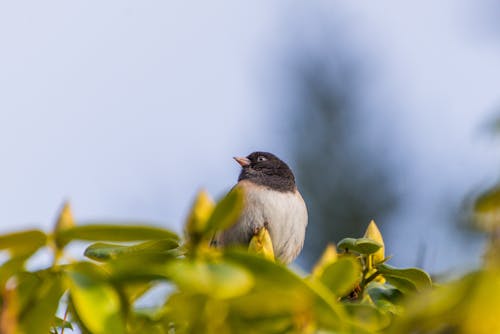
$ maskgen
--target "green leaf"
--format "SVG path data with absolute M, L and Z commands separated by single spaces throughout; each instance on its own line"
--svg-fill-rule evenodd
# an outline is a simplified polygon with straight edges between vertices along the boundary
M 419 291 L 430 288 L 432 286 L 432 282 L 430 277 L 427 273 L 422 270 L 415 268 L 400 269 L 392 267 L 386 264 L 381 264 L 376 266 L 377 270 L 392 284 L 398 288 L 401 288 L 402 292 L 407 292 L 413 290 Z
M 255 280 L 255 285 L 249 293 L 231 300 L 231 311 L 238 320 L 244 322 L 253 321 L 262 321 L 266 318 L 277 317 L 286 317 L 294 324 L 300 323 L 299 319 L 312 324 L 317 324 L 319 328 L 329 328 L 339 330 L 345 329 L 344 312 L 340 304 L 336 302 L 336 297 L 325 287 L 317 282 L 305 280 L 281 264 L 269 261 L 257 255 L 235 250 L 227 251 L 224 256 L 228 259 L 241 264 L 253 273 Z
M 361 327 L 365 329 L 369 333 L 377 332 L 381 331 L 390 325 L 391 319 L 388 315 L 380 310 L 376 307 L 372 305 L 367 304 L 351 303 L 344 303 L 345 307 L 349 314 L 355 321 L 356 325 Z
M 312 270 L 311 275 L 312 277 L 316 278 L 320 277 L 326 267 L 338 260 L 338 256 L 336 248 L 333 244 L 328 244 L 320 258 L 314 266 Z
M 485 270 L 467 274 L 459 279 L 418 294 L 409 300 L 403 317 L 396 318 L 391 333 L 467 333 L 481 334 L 500 333 L 500 323 L 498 313 L 500 306 L 500 272 L 496 270 Z
M 165 334 L 169 333 L 173 333 L 171 327 L 172 329 L 172 324 L 166 321 L 158 321 L 158 318 L 164 314 L 159 314 L 158 308 L 136 308 L 133 317 L 133 321 L 129 321 L 127 324 L 128 333 L 136 333 L 159 334 Z M 175 333 L 182 333 L 176 325 L 175 327 Z
M 235 223 L 240 216 L 244 203 L 244 190 L 239 187 L 234 187 L 223 199 L 218 202 L 206 225 L 204 234 L 211 238 L 213 232 L 220 230 L 225 230 Z
M 62 329 L 62 328 L 66 329 L 70 329 L 73 330 L 73 328 L 72 323 L 66 320 L 62 319 L 58 317 L 55 317 L 53 324 L 54 327 Z
M 361 266 L 358 260 L 350 256 L 341 258 L 324 268 L 322 275 L 320 277 L 320 281 L 332 291 L 336 296 L 341 297 L 352 291 L 361 280 L 362 274 Z
M 84 255 L 96 261 L 104 261 L 124 255 L 136 254 L 159 253 L 167 252 L 179 247 L 179 242 L 175 239 L 165 239 L 161 240 L 157 240 L 149 241 L 135 245 L 128 246 L 122 245 L 102 243 L 96 243 L 90 246 L 85 250 Z
M 271 316 L 264 316 L 256 318 L 248 319 L 231 316 L 227 321 L 231 323 L 232 328 L 235 328 L 234 332 L 238 333 L 253 334 L 268 334 L 291 333 L 297 333 L 294 329 L 295 326 L 294 319 L 286 315 L 273 315 Z M 321 331 L 320 334 L 333 334 L 333 332 L 325 332 Z
M 131 304 L 141 297 L 156 284 L 155 283 L 150 281 L 148 282 L 132 282 L 125 284 L 123 284 L 119 286 L 120 290 L 122 290 L 127 299 L 128 303 Z
M 175 329 L 175 333 L 201 333 L 205 334 L 234 333 L 229 330 L 227 321 L 228 311 L 228 307 L 225 300 L 213 299 L 205 295 L 195 294 L 182 292 L 171 295 L 164 308 L 165 314 L 165 322 L 172 324 Z M 172 332 L 167 329 L 163 332 Z
M 48 333 L 53 323 L 54 316 L 59 304 L 59 301 L 64 291 L 61 276 L 57 273 L 46 272 L 41 274 L 37 286 L 32 286 L 28 289 L 25 289 L 26 285 L 21 281 L 18 290 L 21 298 L 24 298 L 23 307 L 21 311 L 19 324 L 23 333 L 44 334 Z M 34 281 L 33 275 L 25 276 L 29 280 L 28 285 L 32 285 Z M 25 302 L 29 300 L 29 303 Z
M 9 259 L 3 263 L 0 267 L 0 286 L 4 286 L 7 281 L 15 274 L 24 271 L 24 264 L 31 254 L 22 254 L 24 255 L 15 256 Z
M 171 261 L 175 260 L 176 256 L 170 253 L 145 253 L 143 254 L 131 254 L 113 259 L 105 264 L 104 268 L 109 274 L 109 280 L 115 283 L 119 284 L 137 282 L 146 282 L 158 279 L 167 280 L 168 276 L 166 264 Z
M 75 222 L 73 216 L 69 202 L 65 202 L 62 207 L 60 211 L 59 215 L 54 228 L 54 236 L 55 236 L 54 240 L 56 245 L 58 249 L 62 249 L 65 245 L 64 241 L 59 239 L 59 231 L 70 228 L 75 226 Z
M 491 231 L 497 229 L 500 225 L 500 186 L 497 186 L 487 191 L 478 197 L 474 205 L 474 211 L 477 225 L 483 229 L 487 231 Z
M 475 204 L 474 208 L 477 213 L 487 213 L 496 212 L 500 211 L 500 185 L 487 191 L 478 197 Z
M 78 317 L 86 329 L 95 334 L 118 333 L 124 333 L 125 329 L 121 301 L 119 295 L 112 286 L 105 279 L 104 273 L 96 266 L 89 263 L 80 263 L 71 267 L 68 273 L 71 300 Z
M 170 278 L 181 290 L 190 293 L 196 293 L 208 295 L 214 298 L 222 299 L 231 298 L 245 294 L 251 289 L 254 283 L 253 275 L 240 265 L 225 261 L 210 262 L 199 260 L 187 260 L 181 260 L 173 261 L 167 264 L 167 271 Z
M 399 305 L 402 301 L 403 296 L 400 289 L 394 288 L 386 284 L 376 283 L 378 282 L 373 282 L 367 285 L 366 291 L 371 299 L 378 308 L 387 312 L 399 315 L 403 313 L 403 307 Z
M 44 284 L 44 281 L 48 279 L 43 277 L 48 274 L 42 272 L 42 273 L 21 272 L 16 275 L 17 282 L 18 296 L 18 301 L 20 310 L 26 309 L 37 300 L 37 289 Z
M 338 243 L 337 248 L 347 251 L 353 251 L 362 254 L 372 254 L 378 251 L 383 245 L 371 239 L 365 238 L 360 238 L 356 239 L 352 238 L 344 238 Z
M 39 230 L 27 230 L 27 231 L 11 233 L 0 236 L 0 249 L 4 249 L 8 250 L 12 254 L 18 255 L 31 254 L 33 253 L 41 247 L 45 246 L 47 239 L 46 234 Z
M 179 239 L 176 234 L 168 230 L 156 227 L 148 226 L 116 225 L 98 224 L 86 225 L 77 226 L 59 231 L 59 235 L 57 237 L 63 242 L 68 242 L 72 240 L 82 240 L 97 241 L 101 240 L 110 241 L 119 241 L 124 242 L 129 241 L 152 240 L 166 239 L 177 240 Z
M 387 278 L 386 276 L 386 281 L 403 293 L 406 294 L 410 294 L 418 292 L 417 288 L 414 283 L 406 279 L 400 278 L 401 277 L 388 276 Z

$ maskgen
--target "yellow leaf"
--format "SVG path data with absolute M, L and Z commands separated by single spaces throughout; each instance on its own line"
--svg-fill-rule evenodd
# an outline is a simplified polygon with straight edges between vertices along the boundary
M 75 226 L 75 224 L 73 216 L 70 205 L 68 201 L 66 201 L 63 205 L 57 220 L 55 229 L 58 230 L 66 229 Z
M 196 235 L 201 233 L 205 228 L 206 224 L 212 213 L 215 207 L 215 204 L 213 200 L 210 196 L 205 190 L 198 191 L 198 193 L 190 211 L 186 224 L 186 230 L 189 237 L 192 238 Z
M 374 264 L 378 263 L 384 260 L 385 256 L 385 251 L 384 242 L 381 234 L 374 220 L 371 220 L 370 224 L 369 224 L 364 236 L 366 238 L 368 238 L 372 240 L 381 244 L 382 246 L 379 250 L 372 255 L 374 257 L 372 257 Z
M 262 226 L 255 234 L 252 238 L 249 245 L 249 251 L 257 254 L 261 255 L 267 259 L 275 261 L 273 260 L 275 259 L 272 241 L 267 228 Z
M 60 231 L 66 230 L 75 226 L 75 222 L 74 219 L 69 202 L 67 200 L 63 205 L 60 212 L 55 225 L 54 231 L 55 239 L 55 243 L 58 249 L 62 249 L 68 243 L 60 238 Z
M 324 268 L 333 263 L 337 261 L 338 256 L 335 245 L 331 244 L 328 244 L 320 259 L 319 260 L 315 265 L 312 271 L 312 277 L 320 277 L 323 272 Z

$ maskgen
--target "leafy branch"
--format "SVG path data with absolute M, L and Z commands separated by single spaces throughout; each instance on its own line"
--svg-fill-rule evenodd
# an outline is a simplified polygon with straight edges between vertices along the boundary
M 477 314 L 476 305 L 487 305 L 487 310 L 500 309 L 500 279 L 497 270 L 489 267 L 465 276 L 460 280 L 435 287 L 428 274 L 417 268 L 400 269 L 388 265 L 383 238 L 375 223 L 371 221 L 363 238 L 346 238 L 327 247 L 310 274 L 300 275 L 274 260 L 272 241 L 266 227 L 258 229 L 247 248 L 220 249 L 210 244 L 216 232 L 229 227 L 238 219 L 243 204 L 243 194 L 239 191 L 234 191 L 216 203 L 206 192 L 198 193 L 187 219 L 184 235 L 180 236 L 168 230 L 143 223 L 85 223 L 77 224 L 67 203 L 63 207 L 51 233 L 35 230 L 22 231 L 0 236 L 0 250 L 7 254 L 7 259 L 0 267 L 0 333 L 63 333 L 76 327 L 83 333 L 242 333 L 405 333 L 416 329 L 461 328 L 462 332 L 470 332 L 473 317 Z M 138 306 L 138 300 L 166 282 L 172 288 L 161 304 L 145 308 Z M 52 251 L 54 261 L 49 267 L 31 271 L 26 269 L 26 262 L 41 249 Z M 495 316 L 483 315 L 481 324 L 474 327 L 474 333 L 491 333 L 499 330 Z M 90 242 L 84 253 L 86 259 L 72 259 L 65 248 L 74 241 Z M 65 310 L 61 319 L 57 309 Z

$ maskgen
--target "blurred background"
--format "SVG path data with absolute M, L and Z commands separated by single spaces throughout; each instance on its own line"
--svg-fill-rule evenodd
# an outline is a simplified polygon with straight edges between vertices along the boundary
M 271 151 L 290 163 L 309 208 L 310 224 L 304 250 L 297 263 L 307 270 L 328 242 L 362 235 L 370 219 L 375 219 L 385 237 L 387 253 L 394 255 L 390 263 L 402 266 L 421 266 L 435 274 L 467 269 L 479 264 L 484 237 L 469 227 L 467 205 L 475 194 L 498 181 L 499 145 L 492 135 L 491 125 L 500 108 L 500 7 L 493 1 L 422 1 L 411 4 L 394 1 L 321 1 L 304 3 L 281 1 L 246 4 L 232 2 L 182 3 L 117 1 L 99 2 L 3 2 L 0 6 L 0 233 L 36 226 L 49 230 L 63 200 L 70 199 L 77 220 L 97 219 L 150 221 L 180 232 L 195 192 L 202 187 L 219 198 L 235 183 L 240 168 L 231 158 L 258 150 Z

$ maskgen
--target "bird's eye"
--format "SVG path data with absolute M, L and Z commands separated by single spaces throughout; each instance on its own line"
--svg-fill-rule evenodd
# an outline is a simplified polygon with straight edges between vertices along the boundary
M 262 162 L 267 160 L 267 158 L 263 156 L 258 156 L 257 160 L 258 162 Z

